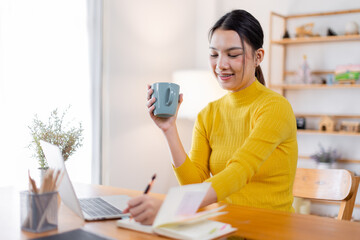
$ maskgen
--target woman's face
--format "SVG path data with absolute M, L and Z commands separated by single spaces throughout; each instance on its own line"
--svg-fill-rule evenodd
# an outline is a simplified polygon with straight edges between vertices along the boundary
M 241 40 L 236 31 L 218 29 L 214 31 L 211 39 L 209 48 L 210 52 L 210 65 L 220 85 L 223 89 L 235 92 L 250 86 L 255 80 L 255 67 L 260 63 L 255 56 L 258 54 L 253 54 L 253 49 L 244 40 L 244 46 L 242 46 Z

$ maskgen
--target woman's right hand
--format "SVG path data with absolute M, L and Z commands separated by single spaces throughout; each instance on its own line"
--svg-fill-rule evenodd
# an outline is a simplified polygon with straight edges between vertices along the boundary
M 152 225 L 157 214 L 161 206 L 163 201 L 159 199 L 152 197 L 147 194 L 143 194 L 143 195 L 133 198 L 128 202 L 128 207 L 122 212 L 125 213 L 130 213 L 136 222 L 139 222 L 144 225 Z
M 156 101 L 155 97 L 151 97 L 152 93 L 153 95 L 153 90 L 150 85 L 147 85 L 147 106 L 149 114 L 152 119 L 157 126 L 164 132 L 175 126 L 176 122 L 176 120 L 179 108 L 183 100 L 183 94 L 179 94 L 179 101 L 177 109 L 175 115 L 171 117 L 167 118 L 163 118 L 155 116 L 153 112 L 155 108 L 154 104 Z

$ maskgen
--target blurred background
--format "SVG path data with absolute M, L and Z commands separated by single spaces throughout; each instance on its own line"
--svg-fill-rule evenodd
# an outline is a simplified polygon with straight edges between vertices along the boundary
M 257 0 L 131 0 L 74 1 L 66 0 L 0 0 L 0 151 L 0 186 L 13 185 L 26 186 L 28 168 L 36 173 L 37 163 L 28 147 L 31 138 L 28 127 L 36 113 L 45 121 L 54 108 L 63 110 L 70 105 L 69 118 L 75 122 L 82 121 L 84 129 L 84 144 L 66 163 L 71 179 L 77 182 L 102 184 L 142 190 L 155 172 L 158 177 L 152 191 L 166 194 L 169 187 L 177 185 L 170 162 L 170 155 L 165 139 L 149 117 L 146 106 L 147 84 L 165 81 L 175 81 L 176 76 L 183 76 L 179 81 L 192 81 L 193 77 L 201 80 L 196 91 L 184 85 L 184 106 L 180 109 L 178 128 L 186 151 L 190 150 L 192 130 L 197 111 L 204 107 L 204 99 L 214 100 L 223 94 L 209 72 L 208 57 L 208 30 L 220 16 L 233 9 L 245 9 L 254 15 L 261 23 L 265 36 L 264 42 L 265 58 L 261 65 L 266 79 L 268 74 L 269 22 L 271 10 L 284 15 L 360 8 L 360 3 L 356 0 L 333 1 Z M 319 105 L 311 104 L 311 97 L 319 93 L 311 93 L 303 105 L 294 94 L 289 99 L 297 108 L 316 113 Z M 354 151 L 355 158 L 360 159 L 360 152 L 353 147 L 360 143 L 358 137 L 345 144 L 341 140 L 328 138 L 323 140 L 338 144 L 346 151 Z M 311 154 L 318 146 L 309 142 L 309 135 L 298 138 L 303 143 L 300 151 Z M 344 114 L 360 114 L 359 104 L 340 110 Z M 352 164 L 350 168 L 360 174 L 358 164 Z M 309 161 L 300 162 L 300 166 L 312 166 Z

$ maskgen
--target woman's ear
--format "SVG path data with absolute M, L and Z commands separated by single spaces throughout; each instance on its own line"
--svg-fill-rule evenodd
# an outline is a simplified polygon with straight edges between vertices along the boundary
M 256 50 L 255 53 L 255 65 L 258 66 L 259 66 L 262 61 L 263 61 L 264 57 L 264 49 L 262 48 L 260 48 Z

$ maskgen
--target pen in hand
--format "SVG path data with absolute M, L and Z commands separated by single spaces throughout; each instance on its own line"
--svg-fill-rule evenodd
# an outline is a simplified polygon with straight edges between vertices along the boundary
M 156 175 L 155 173 L 152 177 L 151 181 L 149 183 L 144 191 L 144 194 L 147 194 L 150 190 L 154 181 L 156 177 Z
M 154 174 L 151 179 L 147 186 L 146 187 L 143 193 L 145 195 L 149 192 L 153 184 L 156 177 L 156 174 Z M 133 217 L 131 216 L 129 211 L 130 209 L 130 205 L 125 209 L 123 211 L 123 217 L 127 216 L 131 218 L 130 219 L 131 221 Z

